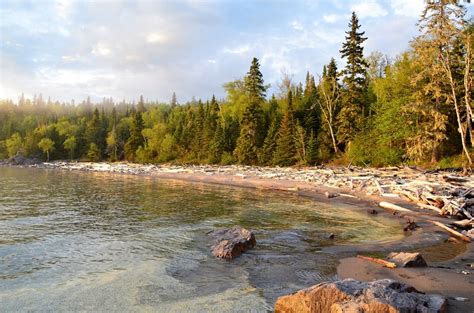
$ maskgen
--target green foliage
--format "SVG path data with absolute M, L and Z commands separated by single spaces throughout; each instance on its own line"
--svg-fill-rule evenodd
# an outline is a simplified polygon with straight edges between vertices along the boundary
M 47 156 L 47 161 L 49 161 L 49 154 L 54 148 L 54 141 L 49 138 L 42 138 L 38 144 L 38 146 Z
M 101 157 L 101 155 L 100 151 L 98 147 L 95 143 L 90 143 L 87 152 L 87 157 L 89 161 L 94 162 L 100 161 Z
M 77 146 L 77 141 L 75 136 L 70 136 L 65 140 L 63 144 L 64 148 L 70 152 L 70 159 L 71 161 L 74 157 L 74 152 Z
M 281 166 L 288 166 L 293 165 L 296 161 L 296 156 L 295 137 L 294 139 L 295 131 L 295 127 L 293 113 L 292 98 L 292 94 L 291 89 L 288 94 L 288 104 L 287 108 L 280 125 L 277 136 L 275 152 L 273 158 L 273 164 Z
M 343 71 L 339 72 L 334 57 L 323 69 L 318 81 L 308 72 L 303 83 L 293 82 L 287 74 L 282 79 L 281 94 L 266 101 L 266 93 L 269 86 L 265 84 L 258 59 L 254 58 L 245 77 L 225 84 L 226 98 L 218 101 L 213 95 L 209 101 L 194 100 L 179 104 L 174 93 L 169 104 L 146 101 L 141 95 L 137 104 L 126 102 L 114 103 L 110 98 L 94 104 L 88 99 L 77 104 L 43 101 L 41 94 L 30 100 L 21 95 L 17 104 L 9 100 L 0 100 L 0 158 L 22 154 L 35 158 L 44 153 L 48 159 L 72 159 L 76 156 L 96 161 L 106 158 L 110 160 L 126 160 L 146 163 L 169 162 L 290 166 L 296 164 L 315 164 L 319 162 L 346 163 L 376 166 L 433 161 L 440 157 L 442 167 L 469 165 L 468 157 L 472 152 L 474 133 L 472 129 L 472 58 L 473 26 L 463 20 L 464 12 L 457 6 L 448 6 L 445 1 L 428 2 L 420 25 L 421 35 L 411 42 L 410 50 L 402 54 L 392 63 L 382 54 L 376 52 L 365 58 L 363 54 L 364 35 L 356 15 L 352 15 L 340 53 L 347 63 Z
M 351 141 L 357 133 L 362 128 L 364 112 L 367 106 L 365 99 L 365 94 L 367 89 L 366 72 L 367 65 L 363 56 L 363 49 L 362 44 L 367 38 L 363 36 L 365 32 L 359 32 L 360 24 L 354 11 L 351 20 L 349 24 L 350 30 L 346 32 L 346 39 L 340 52 L 342 57 L 347 59 L 347 64 L 343 72 L 344 76 L 343 80 L 345 87 L 342 94 L 342 105 L 337 117 L 337 137 L 340 144 L 345 145 Z
M 257 155 L 257 151 L 259 147 L 259 135 L 261 119 L 261 110 L 258 104 L 251 102 L 247 107 L 244 113 L 240 128 L 240 133 L 235 150 L 235 154 L 239 163 L 242 164 L 256 165 L 258 161 Z
M 135 158 L 135 153 L 139 147 L 143 145 L 144 139 L 142 135 L 142 131 L 144 127 L 142 116 L 142 113 L 138 112 L 134 112 L 132 116 L 132 122 L 130 126 L 130 136 L 126 143 L 124 148 L 125 156 L 126 160 L 133 161 Z M 99 154 L 100 157 L 100 151 Z
M 12 157 L 16 155 L 22 151 L 23 147 L 23 141 L 19 133 L 14 133 L 11 137 L 7 139 L 5 144 L 7 151 L 8 157 Z

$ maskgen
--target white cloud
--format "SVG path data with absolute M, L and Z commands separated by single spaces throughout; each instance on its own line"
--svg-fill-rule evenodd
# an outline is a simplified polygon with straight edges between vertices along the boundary
M 93 54 L 99 56 L 105 56 L 109 55 L 111 51 L 106 44 L 98 42 L 93 48 L 91 52 Z
M 300 22 L 296 20 L 292 22 L 291 21 L 291 25 L 294 30 L 301 31 L 303 30 L 303 26 L 302 26 L 301 22 Z
M 216 64 L 218 62 L 214 59 L 208 59 L 207 62 L 212 64 Z
M 68 62 L 72 62 L 76 61 L 80 59 L 80 55 L 76 54 L 74 55 L 65 55 L 61 57 L 62 59 L 63 60 Z
M 378 0 L 364 0 L 366 1 L 361 1 L 353 5 L 351 5 L 351 10 L 355 12 L 358 16 L 362 18 L 369 17 L 375 18 L 385 16 L 389 13 L 376 1 Z M 410 0 L 413 1 L 419 1 L 417 0 Z
M 166 41 L 166 36 L 160 33 L 157 32 L 153 32 L 146 35 L 146 41 L 149 43 L 160 43 Z
M 328 23 L 335 23 L 344 18 L 346 18 L 346 16 L 344 15 L 333 14 L 329 14 L 327 15 L 323 15 L 323 20 Z
M 406 16 L 418 18 L 421 14 L 424 7 L 424 1 L 406 0 L 394 0 L 390 2 L 391 7 L 396 15 Z
M 249 52 L 250 48 L 250 46 L 248 45 L 241 45 L 233 48 L 224 48 L 223 51 L 224 53 L 235 54 L 241 55 L 246 53 Z

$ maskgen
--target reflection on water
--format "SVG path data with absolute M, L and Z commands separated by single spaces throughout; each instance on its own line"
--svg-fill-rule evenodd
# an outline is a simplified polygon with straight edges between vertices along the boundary
M 335 270 L 336 256 L 320 251 L 323 246 L 353 242 L 396 240 L 403 236 L 397 222 L 352 211 L 345 207 L 336 207 L 289 195 L 227 187 L 169 181 L 159 181 L 148 177 L 25 169 L 0 168 L 0 300 L 2 311 L 41 310 L 161 311 L 165 312 L 200 311 L 270 311 L 277 297 L 332 277 Z M 256 232 L 257 248 L 230 263 L 214 259 L 209 252 L 210 243 L 206 233 L 211 230 L 239 224 Z M 326 240 L 328 232 L 336 235 L 336 241 Z

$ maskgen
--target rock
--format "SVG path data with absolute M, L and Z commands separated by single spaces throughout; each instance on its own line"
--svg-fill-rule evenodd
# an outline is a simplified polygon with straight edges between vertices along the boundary
M 419 227 L 414 220 L 407 219 L 409 220 L 406 221 L 406 225 L 404 227 L 404 231 L 414 230 L 418 228 Z
M 471 230 L 466 230 L 462 231 L 462 234 L 473 239 L 474 239 L 474 229 L 469 229 Z
M 334 193 L 325 192 L 325 194 L 326 198 L 331 199 L 329 198 L 334 198 L 338 196 L 338 194 Z
M 393 252 L 388 255 L 387 259 L 391 262 L 396 263 L 398 267 L 426 267 L 427 265 L 426 261 L 424 259 L 421 255 L 420 253 L 415 253 L 397 252 Z
M 21 155 L 16 155 L 7 160 L 7 163 L 11 165 L 32 165 L 41 163 L 42 162 L 36 159 L 32 159 L 24 157 Z
M 239 226 L 234 226 L 233 228 L 216 231 L 209 233 L 210 236 L 214 237 L 215 242 L 211 249 L 212 254 L 217 258 L 232 259 L 239 256 L 244 252 L 252 248 L 256 245 L 256 240 L 253 232 Z
M 333 313 L 351 312 L 355 313 L 366 312 L 388 313 L 407 312 L 437 312 L 441 313 L 446 312 L 447 300 L 443 297 L 439 295 L 427 295 L 419 292 L 412 287 L 389 279 L 380 280 L 371 282 L 362 282 L 351 279 L 346 279 L 341 281 L 321 283 L 287 296 L 283 296 L 278 298 L 275 305 L 275 312 L 288 313 L 293 312 L 297 313 L 311 312 L 318 313 L 322 312 Z
M 377 215 L 378 213 L 378 211 L 374 209 L 369 208 L 368 210 L 367 208 L 367 212 L 368 214 Z
M 328 239 L 329 239 L 333 240 L 335 237 L 334 233 L 332 233 L 328 235 L 327 238 Z

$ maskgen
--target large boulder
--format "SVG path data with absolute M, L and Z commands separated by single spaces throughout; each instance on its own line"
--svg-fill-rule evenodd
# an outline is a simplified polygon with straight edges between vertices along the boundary
M 399 267 L 426 267 L 427 265 L 426 261 L 424 259 L 421 255 L 420 253 L 415 253 L 397 252 L 393 252 L 388 255 L 387 260 L 394 263 Z
M 220 230 L 211 232 L 209 235 L 215 239 L 215 242 L 211 248 L 211 251 L 214 256 L 218 258 L 228 259 L 232 259 L 239 256 L 244 252 L 252 248 L 256 245 L 256 240 L 253 232 L 239 226 L 234 226 L 234 227 L 227 229 Z
M 32 159 L 24 157 L 21 155 L 15 155 L 7 160 L 7 163 L 11 165 L 32 165 L 41 163 L 42 162 L 36 159 Z
M 360 313 L 364 312 L 371 313 L 438 313 L 446 312 L 447 301 L 444 297 L 437 295 L 427 295 L 419 292 L 412 287 L 389 279 L 380 280 L 371 282 L 362 282 L 352 279 L 346 279 L 341 281 L 321 283 L 287 296 L 283 296 L 278 298 L 275 305 L 275 312 L 286 313 L 294 312 L 303 313 L 343 313 Z

